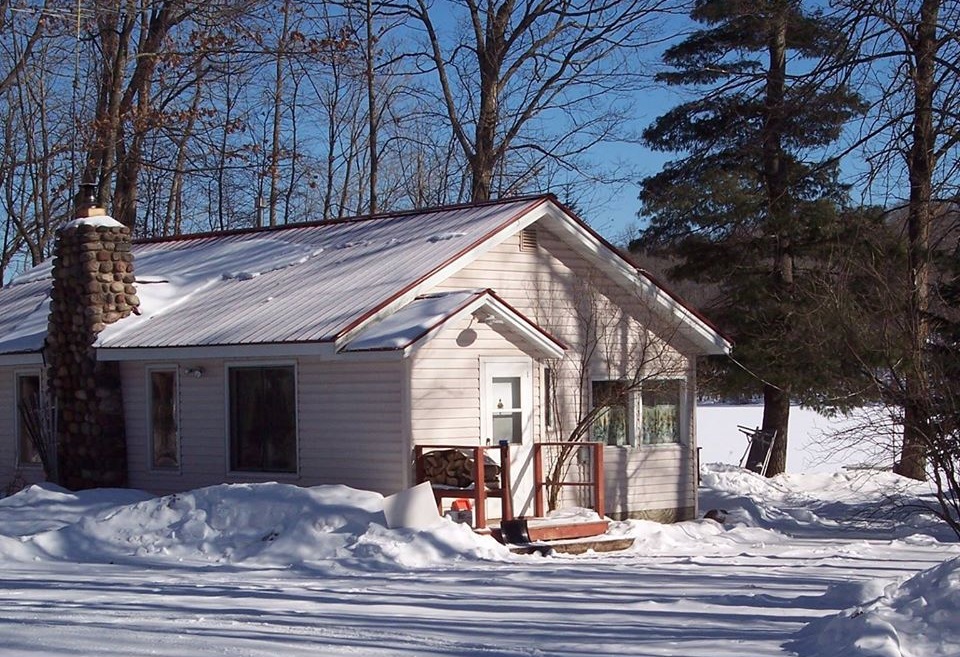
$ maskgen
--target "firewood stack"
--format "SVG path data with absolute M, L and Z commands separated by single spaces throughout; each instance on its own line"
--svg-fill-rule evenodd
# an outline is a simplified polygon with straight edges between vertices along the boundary
M 455 449 L 429 451 L 423 455 L 423 467 L 426 480 L 433 484 L 461 488 L 465 488 L 473 485 L 474 461 L 468 453 Z M 495 490 L 499 489 L 500 468 L 490 457 L 484 455 L 484 471 L 485 485 L 487 489 Z

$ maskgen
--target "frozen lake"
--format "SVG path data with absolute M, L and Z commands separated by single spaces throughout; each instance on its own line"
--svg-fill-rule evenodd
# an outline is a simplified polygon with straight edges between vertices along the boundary
M 850 417 L 829 418 L 809 409 L 793 406 L 790 415 L 788 441 L 787 471 L 795 473 L 831 473 L 844 468 L 866 465 L 889 467 L 895 457 L 883 438 L 864 438 L 861 446 L 852 449 L 837 439 L 838 432 L 851 431 L 862 437 L 868 434 L 863 429 L 869 410 L 862 410 Z M 757 405 L 699 405 L 696 414 L 698 444 L 701 450 L 701 463 L 714 463 L 739 464 L 747 448 L 747 438 L 738 429 L 738 425 L 753 428 L 760 427 L 764 407 Z

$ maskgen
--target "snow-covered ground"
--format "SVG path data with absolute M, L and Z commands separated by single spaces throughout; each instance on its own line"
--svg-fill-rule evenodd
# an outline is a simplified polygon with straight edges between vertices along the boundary
M 960 543 L 940 522 L 882 512 L 929 496 L 929 488 L 885 472 L 844 467 L 870 460 L 864 453 L 831 450 L 828 436 L 840 423 L 794 408 L 787 475 L 768 480 L 735 467 L 747 444 L 736 427 L 760 424 L 760 407 L 717 406 L 697 410 L 703 468 L 701 508 L 728 511 L 724 525 L 708 520 L 665 525 L 642 521 L 615 522 L 611 533 L 636 539 L 632 550 L 607 554 L 522 556 L 445 519 L 424 530 L 387 530 L 379 494 L 335 486 L 306 489 L 277 484 L 218 486 L 160 498 L 130 490 L 98 490 L 74 494 L 49 485 L 32 487 L 0 502 L 0 655 L 344 655 L 545 656 L 614 655 L 864 657 L 960 657 Z
M 793 406 L 790 410 L 788 440 L 787 471 L 798 473 L 831 473 L 846 467 L 854 467 L 863 465 L 889 467 L 895 459 L 896 455 L 889 435 L 866 436 L 873 431 L 868 425 L 882 426 L 888 422 L 881 409 L 862 408 L 846 416 L 826 417 L 810 409 Z M 739 464 L 749 446 L 746 437 L 737 427 L 741 426 L 751 429 L 761 426 L 763 410 L 762 404 L 746 405 L 700 404 L 696 411 L 698 443 L 701 450 L 701 462 Z M 847 433 L 853 434 L 857 440 L 844 439 Z
M 213 655 L 544 656 L 612 655 L 865 657 L 939 657 L 960 655 L 960 547 L 938 523 L 894 521 L 876 514 L 876 505 L 896 491 L 912 499 L 927 493 L 924 485 L 910 484 L 889 473 L 791 475 L 768 480 L 727 465 L 704 467 L 702 505 L 731 512 L 725 526 L 708 520 L 665 525 L 637 520 L 614 524 L 614 533 L 637 538 L 634 548 L 626 552 L 572 556 L 520 556 L 445 519 L 426 530 L 388 530 L 384 525 L 380 495 L 337 486 L 306 489 L 277 484 L 218 486 L 157 499 L 134 491 L 102 490 L 73 494 L 45 484 L 0 501 L 0 655 L 197 656 Z

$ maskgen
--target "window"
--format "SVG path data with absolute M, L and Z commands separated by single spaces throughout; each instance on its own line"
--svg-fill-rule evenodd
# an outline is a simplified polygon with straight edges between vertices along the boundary
M 642 415 L 642 444 L 649 445 L 679 443 L 681 438 L 681 416 L 682 382 L 676 379 L 644 381 L 641 394 Z
M 596 380 L 592 382 L 592 393 L 593 407 L 602 409 L 597 415 L 592 426 L 593 440 L 612 446 L 677 444 L 681 442 L 682 432 L 682 413 L 683 381 L 678 379 L 652 379 L 643 382 L 636 391 L 627 382 L 612 380 Z
M 36 373 L 16 374 L 16 400 L 18 463 L 22 465 L 37 465 L 41 463 L 40 455 L 34 443 L 33 435 L 39 428 L 41 420 L 40 415 L 40 375 Z
M 548 428 L 552 427 L 553 421 L 554 392 L 553 385 L 552 370 L 548 367 L 543 369 L 543 393 L 544 415 L 544 426 Z
M 592 427 L 593 440 L 607 445 L 620 446 L 632 444 L 631 436 L 632 432 L 629 412 L 631 396 L 628 391 L 626 383 L 614 380 L 594 380 L 592 384 L 592 403 L 594 409 L 603 408 L 595 417 Z
M 491 380 L 492 397 L 495 405 L 493 412 L 491 425 L 493 442 L 496 444 L 504 440 L 514 444 L 522 444 L 523 424 L 523 411 L 521 401 L 521 378 L 517 376 L 494 376 Z
M 157 469 L 179 469 L 180 461 L 178 418 L 177 369 L 157 369 L 148 370 L 149 399 L 148 403 L 150 444 L 151 448 L 151 467 Z
M 230 469 L 234 471 L 284 472 L 296 472 L 296 401 L 295 370 L 293 366 L 245 366 L 229 368 Z

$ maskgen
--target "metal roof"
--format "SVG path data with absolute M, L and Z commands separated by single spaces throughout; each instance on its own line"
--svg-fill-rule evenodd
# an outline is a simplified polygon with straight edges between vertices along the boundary
M 108 326 L 98 337 L 98 348 L 140 348 L 334 341 L 440 269 L 476 247 L 546 199 L 528 199 L 305 225 L 177 238 L 136 243 L 133 248 L 141 313 Z M 34 273 L 0 291 L 0 345 L 16 331 L 17 323 L 49 295 L 50 277 Z
M 0 354 L 27 353 L 39 351 L 43 345 L 47 330 L 49 310 L 49 293 L 51 284 L 49 277 L 36 280 L 29 280 L 18 285 L 10 285 L 0 290 Z
M 663 310 L 679 318 L 684 330 L 707 354 L 728 351 L 730 346 L 708 321 L 649 279 L 549 195 L 465 206 L 396 213 L 348 220 L 141 241 L 133 245 L 141 315 L 128 317 L 104 329 L 95 345 L 116 354 L 134 353 L 139 349 L 325 343 L 337 350 L 347 345 L 363 328 L 391 315 L 490 247 L 538 219 L 622 284 L 651 296 Z M 0 355 L 39 351 L 46 331 L 45 308 L 51 283 L 48 262 L 0 289 Z

